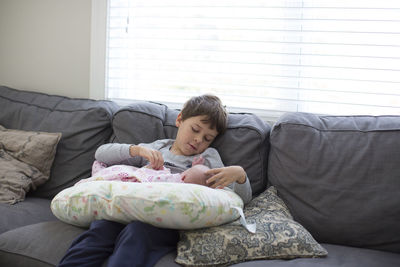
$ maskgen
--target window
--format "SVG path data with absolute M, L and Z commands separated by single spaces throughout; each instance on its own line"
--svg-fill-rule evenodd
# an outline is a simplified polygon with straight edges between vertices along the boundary
M 373 1 L 367 0 L 329 1 L 301 0 L 255 0 L 251 1 L 205 0 L 108 0 L 108 26 L 106 83 L 107 98 L 119 101 L 132 99 L 181 104 L 193 95 L 211 92 L 219 96 L 230 111 L 245 110 L 272 117 L 276 117 L 287 111 L 311 112 L 333 114 L 400 114 L 400 1 L 390 0 Z

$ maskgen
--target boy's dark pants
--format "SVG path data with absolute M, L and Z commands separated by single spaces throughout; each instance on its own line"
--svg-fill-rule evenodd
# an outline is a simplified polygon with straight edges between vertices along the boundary
M 108 259 L 108 267 L 141 266 L 154 266 L 160 258 L 171 251 L 175 250 L 179 237 L 178 231 L 169 229 L 158 228 L 148 224 L 137 221 L 135 221 L 127 225 L 105 220 L 91 222 L 90 228 L 75 239 L 66 254 L 58 265 L 60 267 L 100 267 Z

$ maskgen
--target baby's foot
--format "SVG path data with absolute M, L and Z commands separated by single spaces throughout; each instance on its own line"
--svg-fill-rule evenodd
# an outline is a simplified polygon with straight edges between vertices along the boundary
M 192 166 L 202 164 L 204 164 L 204 160 L 205 161 L 203 157 L 201 156 L 197 156 L 199 157 L 194 157 L 192 162 Z

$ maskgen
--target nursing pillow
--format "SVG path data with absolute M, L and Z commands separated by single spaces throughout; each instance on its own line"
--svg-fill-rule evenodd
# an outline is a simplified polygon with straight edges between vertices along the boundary
M 243 201 L 237 194 L 228 189 L 214 189 L 196 184 L 176 183 L 136 183 L 116 181 L 90 181 L 83 183 L 77 184 L 58 193 L 51 202 L 51 210 L 57 218 L 67 223 L 79 226 L 88 227 L 92 221 L 102 219 L 114 221 L 127 224 L 132 221 L 137 220 L 151 224 L 158 227 L 176 229 L 195 229 L 220 225 L 234 220 L 240 217 L 243 206 Z

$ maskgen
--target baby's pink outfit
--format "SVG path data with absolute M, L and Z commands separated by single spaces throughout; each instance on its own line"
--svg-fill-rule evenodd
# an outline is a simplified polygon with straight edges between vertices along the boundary
M 183 183 L 182 175 L 179 173 L 172 174 L 169 169 L 164 167 L 162 170 L 155 170 L 150 168 L 144 167 L 137 169 L 135 173 L 135 177 L 141 182 L 166 182 Z
M 90 181 L 97 181 L 101 180 L 110 181 L 138 182 L 168 182 L 183 183 L 182 176 L 178 173 L 172 174 L 169 169 L 164 167 L 162 170 L 156 170 L 149 168 L 145 166 L 140 168 L 132 166 L 126 165 L 115 165 L 108 167 L 104 164 L 95 160 L 92 167 L 92 177 L 79 181 L 77 184 Z

